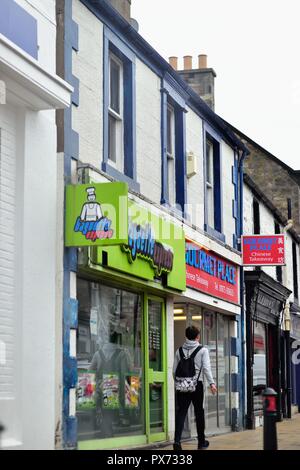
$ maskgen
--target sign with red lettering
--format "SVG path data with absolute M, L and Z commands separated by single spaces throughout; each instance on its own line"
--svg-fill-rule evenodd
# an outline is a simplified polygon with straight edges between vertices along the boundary
M 186 278 L 187 286 L 221 299 L 232 303 L 239 304 L 239 270 L 238 266 L 210 251 L 187 240 L 186 243 Z
M 242 246 L 243 266 L 281 266 L 285 265 L 285 235 L 251 235 L 242 237 Z

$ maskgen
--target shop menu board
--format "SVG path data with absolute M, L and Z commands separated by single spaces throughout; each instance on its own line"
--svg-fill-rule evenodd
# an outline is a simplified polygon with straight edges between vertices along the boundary
M 78 373 L 77 397 L 77 410 L 85 410 L 94 409 L 96 406 L 95 397 L 96 385 L 95 374 L 94 372 L 90 372 L 79 370 Z

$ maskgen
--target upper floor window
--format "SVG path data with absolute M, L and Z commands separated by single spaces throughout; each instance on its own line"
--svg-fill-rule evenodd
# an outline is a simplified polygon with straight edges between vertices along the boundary
M 283 281 L 283 271 L 282 266 L 276 266 L 276 278 L 278 282 L 282 283 Z M 281 228 L 279 223 L 275 221 L 274 225 L 275 233 L 276 234 L 281 234 Z
M 295 242 L 293 242 L 292 249 L 293 270 L 293 282 L 294 296 L 297 301 L 299 297 L 298 288 L 298 269 L 297 250 L 297 246 Z
M 170 206 L 174 207 L 176 203 L 176 172 L 175 149 L 175 112 L 173 107 L 169 103 L 167 111 L 167 159 L 168 191 L 168 201 Z
M 136 107 L 135 78 L 135 55 L 109 28 L 105 27 L 104 32 L 104 52 L 103 56 L 104 66 L 104 119 L 103 158 L 102 169 L 116 180 L 127 182 L 130 187 L 137 192 L 139 192 L 139 186 L 136 180 Z
M 258 236 L 261 232 L 260 225 L 260 207 L 259 203 L 255 198 L 253 201 L 253 224 L 254 234 L 258 234 Z
M 205 228 L 207 232 L 211 232 L 211 234 L 225 241 L 222 232 L 222 206 L 221 183 L 221 166 L 220 143 L 214 136 L 207 132 L 206 131 L 205 146 L 205 164 L 204 162 L 205 170 Z
M 168 81 L 164 79 L 162 87 L 162 150 L 162 192 L 161 203 L 170 207 L 183 214 L 185 210 L 186 196 L 186 164 L 185 160 L 186 154 L 185 129 L 185 101 L 178 92 L 170 85 Z
M 207 221 L 210 227 L 215 228 L 214 213 L 214 158 L 213 143 L 207 139 L 206 144 L 206 183 L 207 205 Z
M 108 121 L 109 130 L 108 135 L 108 156 L 109 160 L 120 172 L 124 172 L 124 145 L 123 138 L 124 134 L 123 121 L 123 64 L 117 57 L 110 53 L 109 62 L 109 88 L 110 94 L 109 98 Z

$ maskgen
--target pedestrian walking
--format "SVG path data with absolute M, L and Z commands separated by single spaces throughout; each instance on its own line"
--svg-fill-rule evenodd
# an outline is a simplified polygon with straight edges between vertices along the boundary
M 177 451 L 182 450 L 181 443 L 181 438 L 185 420 L 190 404 L 193 403 L 195 414 L 198 439 L 198 449 L 204 449 L 208 447 L 209 443 L 205 438 L 205 421 L 203 404 L 204 396 L 204 376 L 207 381 L 213 394 L 217 394 L 217 389 L 212 374 L 208 349 L 200 345 L 200 332 L 198 328 L 194 326 L 190 326 L 185 330 L 186 339 L 183 345 L 176 351 L 173 368 L 173 375 L 175 383 L 177 407 L 175 421 L 175 436 L 173 449 Z

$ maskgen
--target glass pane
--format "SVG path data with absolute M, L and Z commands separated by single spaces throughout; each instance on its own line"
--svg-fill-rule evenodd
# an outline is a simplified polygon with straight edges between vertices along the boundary
M 216 353 L 216 313 L 205 312 L 204 317 L 204 345 L 208 348 L 210 356 L 211 366 L 213 377 L 216 379 L 217 374 L 216 373 L 217 360 Z M 206 428 L 211 432 L 217 431 L 217 397 L 211 394 L 209 384 L 206 383 L 207 390 L 206 391 L 205 409 L 206 415 Z
M 254 325 L 254 353 L 253 376 L 253 389 L 254 411 L 257 414 L 261 414 L 263 409 L 262 396 L 261 394 L 266 386 L 267 382 L 266 357 L 266 334 L 265 325 L 261 323 L 257 322 Z
M 162 303 L 160 302 L 149 300 L 148 306 L 149 328 L 149 367 L 155 371 L 162 371 Z
M 173 111 L 172 109 L 168 108 L 167 113 L 167 152 L 169 155 L 173 155 L 173 134 L 174 136 L 173 129 Z
M 163 432 L 164 428 L 163 422 L 164 424 L 163 393 L 163 383 L 154 383 L 150 385 L 150 428 L 151 434 Z
M 174 206 L 176 202 L 176 184 L 175 165 L 175 160 L 171 159 L 168 159 L 167 163 L 168 167 L 168 181 L 169 201 L 170 206 Z
M 120 65 L 117 63 L 112 59 L 111 58 L 110 65 L 110 108 L 116 112 L 116 113 L 120 114 Z
M 117 127 L 117 122 L 115 118 L 110 115 L 109 116 L 109 140 L 108 144 L 109 148 L 109 159 L 115 163 L 116 163 L 116 147 Z
M 218 386 L 218 396 L 219 418 L 219 427 L 223 428 L 231 425 L 231 403 L 230 396 L 231 398 L 230 387 L 230 348 L 229 325 L 229 320 L 221 315 L 218 315 Z
M 79 304 L 78 347 L 78 376 L 77 399 L 78 434 L 80 440 L 85 440 L 118 437 L 144 434 L 143 389 L 143 371 L 141 340 L 142 331 L 141 316 L 141 301 L 140 296 L 133 293 L 105 286 L 95 283 L 79 279 L 77 285 L 77 296 Z

